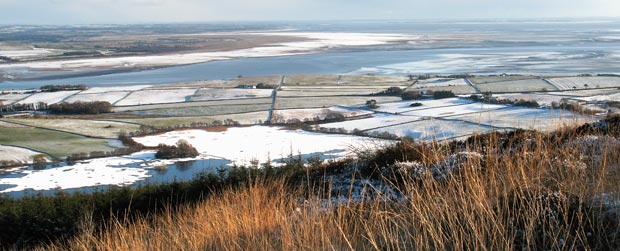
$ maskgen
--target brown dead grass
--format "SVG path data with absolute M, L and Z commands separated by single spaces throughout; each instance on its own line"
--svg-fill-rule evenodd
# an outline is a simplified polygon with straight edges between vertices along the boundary
M 405 179 L 398 187 L 405 197 L 395 200 L 350 200 L 338 203 L 330 203 L 329 193 L 313 191 L 309 197 L 302 189 L 290 191 L 281 180 L 257 181 L 241 188 L 229 190 L 209 198 L 197 205 L 176 212 L 166 211 L 158 215 L 145 216 L 131 223 L 121 220 L 113 220 L 101 231 L 97 232 L 91 227 L 65 245 L 47 246 L 43 250 L 609 250 L 619 248 L 620 238 L 618 227 L 619 215 L 601 207 L 600 201 L 593 198 L 602 193 L 620 193 L 618 181 L 620 152 L 618 146 L 605 143 L 582 147 L 576 137 L 570 136 L 567 144 L 565 135 L 549 137 L 538 134 L 525 134 L 516 140 L 507 141 L 494 134 L 474 141 L 465 149 L 485 154 L 483 159 L 467 159 L 463 168 L 446 180 L 438 181 L 427 176 L 417 179 Z M 417 159 L 423 163 L 438 163 L 453 151 L 446 144 L 431 144 L 424 147 L 402 147 L 408 151 L 416 151 Z M 513 149 L 508 155 L 500 149 Z

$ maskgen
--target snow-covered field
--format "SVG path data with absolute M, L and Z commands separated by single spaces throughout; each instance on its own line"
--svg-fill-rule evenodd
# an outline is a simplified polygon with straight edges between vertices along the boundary
M 418 110 L 402 113 L 405 115 L 410 115 L 422 117 L 440 117 L 453 116 L 463 114 L 474 113 L 478 113 L 492 110 L 501 109 L 509 106 L 503 105 L 490 104 L 476 103 L 467 104 L 456 106 L 445 107 L 425 109 Z
M 297 119 L 303 122 L 305 119 L 312 120 L 316 117 L 320 119 L 325 119 L 326 116 L 332 114 L 339 114 L 345 117 L 354 117 L 358 116 L 369 115 L 373 113 L 370 111 L 353 108 L 339 107 L 335 107 L 321 108 L 299 109 L 278 110 L 274 111 L 274 119 L 285 121 L 293 119 Z
M 563 125 L 573 125 L 577 123 L 592 121 L 592 117 L 577 114 L 563 110 L 542 109 L 522 108 L 515 107 L 511 108 L 481 113 L 451 117 L 451 119 L 459 119 L 481 124 L 499 127 L 505 127 L 531 129 L 546 131 L 557 129 Z
M 31 95 L 32 94 L 4 94 L 0 95 L 0 103 L 1 103 L 5 105 L 12 104 Z
M 46 92 L 36 93 L 18 102 L 18 103 L 23 104 L 43 102 L 48 104 L 52 104 L 57 103 L 62 101 L 70 96 L 80 92 L 81 91 L 60 91 L 56 92 Z
M 381 127 L 399 124 L 420 120 L 420 117 L 412 116 L 402 116 L 386 114 L 375 114 L 373 117 L 369 118 L 339 122 L 321 124 L 320 127 L 325 128 L 333 128 L 337 129 L 341 128 L 347 130 L 348 132 L 352 132 L 356 129 L 361 130 L 366 130 Z
M 39 154 L 39 153 L 28 149 L 17 147 L 0 145 L 0 161 L 9 161 L 17 163 L 31 163 L 33 159 L 33 156 Z
M 473 103 L 473 101 L 467 99 L 455 98 L 448 98 L 446 99 L 437 99 L 417 100 L 403 101 L 388 103 L 382 103 L 378 104 L 379 107 L 373 110 L 377 111 L 396 114 L 411 111 L 421 110 L 426 109 L 460 105 Z M 422 106 L 413 107 L 409 106 L 413 103 L 421 103 Z
M 315 155 L 325 158 L 338 158 L 352 154 L 351 150 L 356 148 L 373 147 L 383 144 L 388 144 L 388 141 L 379 140 L 349 135 L 334 135 L 309 132 L 298 130 L 287 130 L 277 127 L 253 126 L 251 127 L 234 127 L 222 132 L 210 132 L 202 130 L 194 130 L 174 131 L 165 134 L 133 138 L 138 142 L 146 146 L 156 146 L 161 143 L 172 145 L 181 140 L 186 140 L 195 147 L 202 154 L 230 160 L 237 164 L 248 165 L 255 159 L 264 164 L 268 159 L 275 160 L 287 157 L 291 154 L 296 155 L 301 154 L 307 156 Z
M 495 93 L 500 92 L 536 92 L 545 90 L 552 91 L 557 89 L 554 86 L 548 83 L 541 79 L 527 79 L 525 80 L 521 80 L 507 81 L 492 83 L 481 84 L 475 85 L 483 92 L 491 92 Z
M 121 86 L 101 87 L 92 87 L 80 93 L 81 94 L 92 94 L 96 93 L 113 92 L 128 92 L 141 90 L 146 88 L 153 87 L 150 85 L 135 85 L 131 86 Z
M 125 98 L 120 101 L 115 105 L 120 106 L 130 106 L 135 105 L 154 104 L 171 103 L 184 102 L 188 101 L 190 97 L 196 92 L 196 89 L 171 89 L 167 90 L 144 90 L 133 92 Z
M 431 141 L 435 139 L 440 140 L 465 136 L 477 133 L 477 134 L 489 132 L 492 128 L 485 126 L 476 125 L 476 124 L 459 121 L 448 121 L 437 119 L 430 119 L 428 120 L 423 120 L 411 123 L 381 128 L 366 132 L 372 135 L 373 134 L 388 133 L 403 137 L 404 136 L 408 136 L 418 140 L 427 141 Z
M 602 95 L 606 95 L 610 94 L 619 93 L 620 91 L 618 88 L 608 88 L 606 89 L 595 89 L 579 90 L 575 90 L 556 92 L 549 92 L 548 94 L 563 96 L 576 97 L 574 96 L 584 97 Z
M 555 85 L 562 90 L 580 89 L 597 88 L 616 87 L 620 87 L 620 77 L 564 77 L 560 78 L 552 78 L 546 79 Z
M 253 35 L 289 36 L 307 38 L 311 41 L 283 43 L 232 51 L 191 53 L 162 55 L 134 56 L 107 58 L 79 59 L 38 62 L 14 63 L 0 65 L 0 68 L 19 67 L 27 67 L 37 69 L 64 69 L 88 67 L 119 67 L 179 65 L 230 59 L 238 58 L 279 56 L 311 53 L 317 51 L 335 47 L 380 45 L 398 41 L 413 40 L 417 39 L 417 36 L 396 34 L 352 33 L 288 32 L 274 32 L 270 33 L 247 33 Z
M 211 100 L 232 99 L 255 98 L 259 98 L 270 97 L 273 91 L 269 89 L 250 89 L 230 88 L 226 89 L 208 88 L 201 88 L 192 96 L 190 98 L 191 101 L 204 101 Z
M 582 97 L 574 98 L 577 99 L 587 101 L 594 101 L 592 102 L 599 101 L 613 101 L 620 102 L 620 91 L 617 93 L 610 94 L 604 95 L 598 95 L 594 96 Z
M 78 101 L 85 102 L 102 101 L 106 101 L 112 104 L 113 104 L 123 98 L 129 94 L 129 92 L 106 92 L 104 93 L 97 93 L 85 94 L 81 93 L 70 97 L 65 100 L 67 102 L 76 102 Z
M 437 87 L 458 86 L 466 86 L 469 84 L 463 79 L 456 79 L 436 78 L 433 78 L 425 80 L 421 80 L 411 87 L 416 88 L 422 88 Z
M 519 100 L 523 100 L 528 101 L 533 100 L 540 104 L 541 105 L 551 105 L 552 102 L 558 102 L 563 98 L 567 98 L 564 96 L 552 95 L 540 93 L 512 93 L 508 94 L 496 94 L 492 95 L 498 99 Z
M 34 170 L 31 168 L 17 168 L 0 171 L 0 174 L 6 174 L 15 173 L 14 177 L 3 177 L 0 181 L 0 185 L 13 186 L 0 192 L 2 193 L 21 191 L 28 189 L 39 190 L 66 189 L 97 186 L 104 185 L 119 185 L 117 186 L 129 185 L 149 177 L 149 168 L 145 165 L 146 161 L 154 159 L 154 152 L 139 152 L 126 157 L 116 157 L 95 159 L 77 163 L 73 165 L 55 168 L 51 168 L 42 170 Z M 127 167 L 127 165 L 132 165 L 132 167 Z

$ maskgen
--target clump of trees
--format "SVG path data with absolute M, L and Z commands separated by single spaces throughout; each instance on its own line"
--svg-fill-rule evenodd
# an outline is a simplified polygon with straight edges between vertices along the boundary
M 424 98 L 423 93 L 422 93 L 418 91 L 406 91 L 401 94 L 401 99 L 404 100 L 417 100 L 422 99 Z
M 535 100 L 530 100 L 518 99 L 519 100 L 502 99 L 494 98 L 491 92 L 486 92 L 481 96 L 474 94 L 472 94 L 469 98 L 474 101 L 477 102 L 482 102 L 492 104 L 502 104 L 518 106 L 534 108 L 536 108 L 540 107 L 540 104 Z
M 256 89 L 273 89 L 277 88 L 277 85 L 271 84 L 259 83 L 256 85 Z
M 439 91 L 434 91 L 433 94 L 433 98 L 435 99 L 439 99 L 450 98 L 455 97 L 455 95 L 452 91 L 446 90 L 441 90 Z
M 57 114 L 95 114 L 108 113 L 112 112 L 112 104 L 108 102 L 104 101 L 82 102 L 78 101 L 73 103 L 63 102 L 49 105 L 48 109 L 50 113 Z
M 78 85 L 45 85 L 40 87 L 40 90 L 43 92 L 54 92 L 59 91 L 78 90 L 85 90 L 89 88 L 85 85 L 81 84 Z
M 379 107 L 376 100 L 373 99 L 371 100 L 366 101 L 366 106 L 371 109 L 375 109 Z
M 179 140 L 176 145 L 172 145 L 158 144 L 158 150 L 155 156 L 157 158 L 165 159 L 184 158 L 192 158 L 198 156 L 199 154 L 196 148 L 194 147 L 188 142 L 184 140 Z
M 383 91 L 371 95 L 376 96 L 400 96 L 402 95 L 404 91 L 402 88 L 398 87 L 389 87 L 389 88 Z

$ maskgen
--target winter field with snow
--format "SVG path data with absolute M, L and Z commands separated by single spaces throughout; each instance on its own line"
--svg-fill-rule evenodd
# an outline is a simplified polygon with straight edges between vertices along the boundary
M 400 137 L 408 137 L 417 141 L 458 140 L 477 134 L 518 129 L 530 129 L 546 131 L 593 121 L 618 111 L 619 92 L 615 85 L 620 79 L 615 77 L 569 77 L 505 76 L 439 77 L 427 79 L 388 76 L 322 75 L 291 75 L 280 81 L 281 77 L 242 77 L 230 80 L 183 83 L 159 86 L 146 85 L 94 87 L 83 90 L 44 92 L 33 90 L 0 92 L 0 101 L 4 105 L 23 105 L 41 102 L 49 104 L 101 101 L 110 102 L 113 112 L 95 115 L 55 115 L 40 111 L 6 111 L 0 122 L 0 159 L 15 166 L 31 164 L 35 155 L 45 156 L 47 160 L 62 161 L 67 157 L 105 156 L 87 160 L 42 168 L 16 167 L 0 171 L 0 192 L 41 191 L 87 187 L 125 186 L 178 178 L 189 179 L 200 172 L 212 172 L 221 166 L 250 165 L 270 160 L 276 163 L 291 156 L 301 156 L 305 159 L 334 159 L 351 156 L 356 150 L 394 142 Z M 153 150 L 160 144 L 175 144 L 180 140 L 186 140 L 200 152 L 198 157 L 189 159 L 163 160 L 155 158 Z M 148 150 L 119 156 L 104 157 L 124 145 L 117 136 L 141 132 L 134 140 L 146 146 Z M 436 91 L 452 91 L 458 96 L 441 99 L 432 98 Z M 421 92 L 417 100 L 403 100 L 398 90 L 402 92 Z M 565 101 L 583 109 L 571 111 L 557 107 Z M 176 170 L 176 163 L 192 162 L 190 171 Z M 536 102 L 537 106 L 523 107 L 512 104 L 518 100 Z M 587 108 L 596 108 L 596 114 L 582 112 Z M 563 88 L 578 83 L 582 88 Z M 485 101 L 471 99 L 472 94 Z M 264 89 L 257 88 L 261 84 L 270 86 Z M 265 126 L 268 122 L 277 127 Z M 396 93 L 386 93 L 388 88 Z M 75 182 L 61 182 L 67 179 Z

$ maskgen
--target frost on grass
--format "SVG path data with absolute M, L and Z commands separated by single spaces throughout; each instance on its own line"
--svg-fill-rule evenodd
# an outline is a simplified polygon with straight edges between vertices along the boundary
M 39 153 L 28 149 L 17 147 L 0 145 L 0 162 L 4 162 L 4 161 L 23 164 L 32 162 L 34 156 L 39 154 Z

